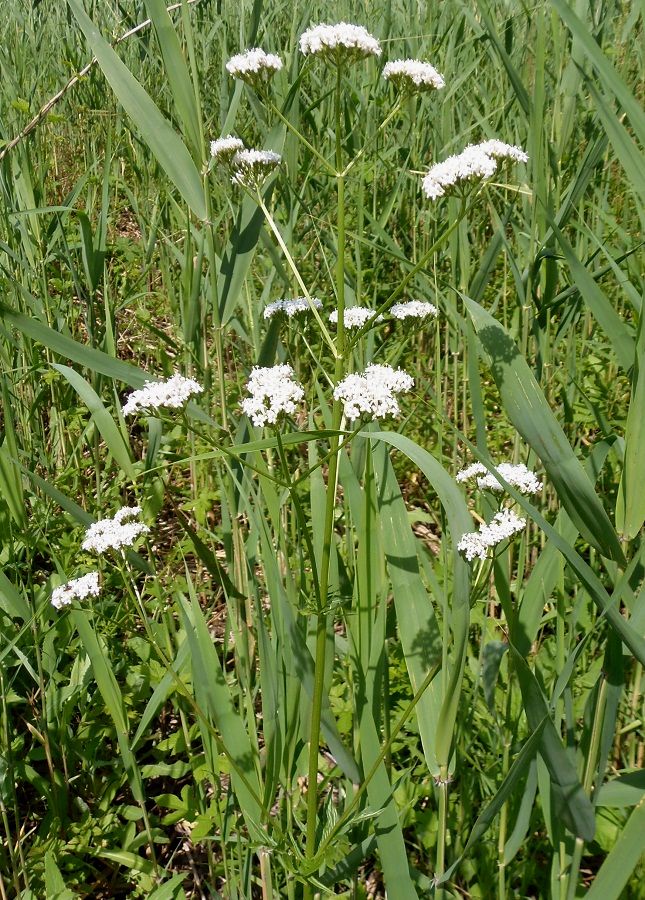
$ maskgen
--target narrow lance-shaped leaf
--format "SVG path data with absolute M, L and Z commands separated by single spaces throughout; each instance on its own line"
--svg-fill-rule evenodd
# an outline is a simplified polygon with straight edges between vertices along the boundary
M 583 537 L 604 555 L 619 562 L 625 561 L 616 532 L 589 479 L 549 406 L 527 363 L 514 342 L 498 322 L 485 310 L 471 299 L 462 295 L 473 322 L 482 346 L 488 357 L 493 376 L 501 396 L 503 406 L 513 425 L 541 459 L 561 502 Z
M 639 533 L 645 519 L 645 491 L 643 487 L 645 480 L 645 327 L 641 318 L 639 330 L 632 394 L 628 411 L 625 435 L 625 448 L 624 467 L 620 483 L 616 509 L 616 519 L 618 528 L 627 538 L 632 539 Z
M 122 106 L 136 124 L 149 148 L 193 212 L 202 220 L 208 219 L 202 183 L 198 169 L 184 143 L 141 85 L 105 39 L 83 9 L 79 0 L 67 0 L 105 76 Z
M 195 92 L 177 34 L 164 0 L 145 0 L 146 9 L 155 29 L 163 57 L 166 76 L 170 86 L 178 116 L 183 126 L 184 132 L 195 149 L 200 151 L 200 119 Z

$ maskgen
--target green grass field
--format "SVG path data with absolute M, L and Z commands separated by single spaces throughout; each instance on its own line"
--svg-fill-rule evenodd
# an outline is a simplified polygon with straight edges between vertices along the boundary
M 262 900 L 465 898 L 645 898 L 645 695 L 645 331 L 642 318 L 645 203 L 643 2 L 564 0 L 446 0 L 442 3 L 184 0 L 167 9 L 164 0 L 5 0 L 0 74 L 0 900 L 111 898 Z M 387 62 L 413 58 L 431 63 L 446 82 L 426 90 L 388 77 Z M 346 28 L 336 50 L 299 42 L 312 25 L 344 21 L 368 29 L 351 50 Z M 230 57 L 255 46 L 279 57 L 281 63 L 236 78 L 225 68 Z M 238 155 L 210 142 L 229 136 L 280 158 Z M 301 297 L 300 312 L 264 315 L 268 304 Z M 489 486 L 456 476 L 473 463 Z M 429 303 L 417 319 L 394 304 Z M 453 163 L 457 170 L 431 167 L 492 139 Z M 174 374 L 191 379 L 159 399 Z

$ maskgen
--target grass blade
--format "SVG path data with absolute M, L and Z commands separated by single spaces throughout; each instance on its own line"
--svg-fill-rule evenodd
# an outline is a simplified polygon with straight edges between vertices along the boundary
M 84 11 L 79 0 L 67 0 L 105 76 L 122 106 L 138 128 L 153 154 L 195 215 L 202 220 L 208 219 L 202 183 L 198 170 L 184 143 L 154 103 L 139 81 L 135 78 Z
M 514 426 L 542 461 L 564 507 L 584 538 L 607 557 L 623 563 L 624 559 L 619 540 L 609 518 L 580 462 L 575 455 L 526 362 L 514 342 L 492 316 L 478 304 L 462 295 L 471 316 L 480 341 L 488 357 L 493 375 L 502 399 L 504 408 Z

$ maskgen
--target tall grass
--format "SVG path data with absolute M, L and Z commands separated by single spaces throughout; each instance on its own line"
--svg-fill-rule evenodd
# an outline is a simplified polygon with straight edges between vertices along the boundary
M 426 57 L 446 76 L 444 91 L 398 102 L 373 59 L 337 71 L 298 54 L 297 38 L 306 27 L 331 16 L 324 4 L 181 4 L 169 14 L 161 0 L 132 4 L 12 0 L 1 64 L 0 350 L 3 412 L 0 436 L 0 889 L 2 897 L 369 897 L 641 897 L 643 791 L 643 408 L 642 247 L 645 123 L 640 105 L 643 14 L 635 4 L 491 3 L 340 5 L 332 18 L 363 23 L 383 44 L 385 58 Z M 495 496 L 458 487 L 454 475 L 469 460 L 493 469 L 503 459 L 528 462 L 544 478 L 544 492 L 531 500 L 506 483 L 506 494 L 529 521 L 526 531 L 481 566 L 469 566 L 456 548 L 459 538 L 497 510 Z M 135 550 L 100 560 L 101 596 L 57 613 L 51 605 L 52 588 L 98 564 L 79 548 L 85 526 L 137 501 L 152 532 Z M 505 169 L 469 197 L 428 202 L 418 188 L 427 165 L 490 136 L 527 148 L 529 164 Z M 400 366 L 416 378 L 400 419 L 347 424 L 330 385 L 372 361 Z M 255 429 L 239 408 L 251 367 L 288 361 L 306 388 L 306 410 L 277 429 Z M 281 170 L 256 195 L 238 190 L 209 158 L 209 140 L 230 133 L 283 155 Z M 206 388 L 183 412 L 123 418 L 126 392 L 178 369 Z M 388 322 L 357 333 L 328 324 L 330 308 L 362 304 L 383 312 L 401 295 L 434 303 L 440 316 L 416 329 Z M 282 55 L 286 66 L 264 91 L 256 92 L 225 73 L 230 55 L 255 44 Z M 303 325 L 262 318 L 268 301 L 304 293 L 323 298 L 323 311 Z M 87 70 L 33 126 L 33 117 L 84 66 Z

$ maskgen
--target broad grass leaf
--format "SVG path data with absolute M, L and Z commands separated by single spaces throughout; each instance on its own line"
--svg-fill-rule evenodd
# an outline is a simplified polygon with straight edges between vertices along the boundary
M 638 534 L 645 520 L 645 492 L 644 488 L 645 476 L 645 327 L 642 317 L 640 322 L 632 389 L 626 424 L 624 466 L 619 487 L 616 509 L 616 518 L 618 530 L 631 540 Z
M 410 439 L 399 433 L 381 432 L 370 433 L 371 439 L 381 441 L 403 452 L 426 476 L 437 494 L 446 513 L 453 542 L 452 560 L 453 580 L 451 604 L 451 627 L 453 638 L 451 657 L 452 664 L 436 726 L 434 745 L 438 767 L 447 767 L 450 760 L 454 728 L 460 701 L 460 690 L 465 660 L 470 613 L 469 596 L 469 567 L 457 550 L 457 543 L 463 534 L 473 529 L 473 522 L 461 493 L 454 479 L 433 456 Z M 388 493 L 381 498 L 380 516 L 390 545 L 386 549 L 391 577 L 400 580 L 400 589 L 406 591 L 415 590 L 418 621 L 417 628 L 428 622 L 428 608 L 427 591 L 416 583 L 415 570 L 417 565 L 415 544 L 407 522 L 407 512 L 391 468 L 387 471 Z M 412 646 L 408 648 L 417 659 L 411 672 L 416 670 L 416 677 L 423 676 L 413 685 L 416 691 L 431 666 L 431 659 L 421 660 L 423 645 L 419 646 L 419 640 L 425 638 L 422 629 L 412 636 Z M 399 624 L 410 615 L 400 610 Z M 405 599 L 405 605 L 409 605 L 409 594 Z M 408 585 L 409 575 L 415 580 Z M 431 636 L 437 626 L 433 624 Z M 426 598 L 424 603 L 421 588 Z
M 605 98 L 592 81 L 588 80 L 587 83 L 591 94 L 594 99 L 600 120 L 609 137 L 617 157 L 627 176 L 629 185 L 640 199 L 641 204 L 645 202 L 645 156 L 635 143 L 629 133 L 621 123 Z
M 514 791 L 517 785 L 525 775 L 537 753 L 547 721 L 546 716 L 533 730 L 531 734 L 522 747 L 504 780 L 489 803 L 478 817 L 472 829 L 462 853 L 459 857 L 440 878 L 438 883 L 443 883 L 449 879 L 475 844 L 481 839 Z
M 0 608 L 10 615 L 28 621 L 32 615 L 32 611 L 28 602 L 20 592 L 15 587 L 4 573 L 0 570 Z
M 0 497 L 4 498 L 11 514 L 19 528 L 24 529 L 27 523 L 22 477 L 18 461 L 20 457 L 14 423 L 13 408 L 8 378 L 3 375 L 1 380 L 2 412 L 2 421 L 4 433 L 4 439 L 0 447 Z
M 134 480 L 135 475 L 130 448 L 127 444 L 112 417 L 105 407 L 101 399 L 88 382 L 72 368 L 61 364 L 54 363 L 53 367 L 63 375 L 75 390 L 90 412 L 98 430 L 105 442 L 114 459 L 127 475 L 129 479 Z
M 594 799 L 597 806 L 616 808 L 622 808 L 636 805 L 645 798 L 645 769 L 640 769 L 624 774 L 607 782 L 600 787 Z
M 602 329 L 610 340 L 620 366 L 626 371 L 633 365 L 635 348 L 634 336 L 625 321 L 616 311 L 611 302 L 592 275 L 580 261 L 564 235 L 552 219 L 548 217 L 551 228 L 561 248 L 574 281 L 579 290 L 581 296 Z
M 604 555 L 624 564 L 624 558 L 619 540 L 609 518 L 581 464 L 567 440 L 563 430 L 552 412 L 529 367 L 516 345 L 499 323 L 477 303 L 462 295 L 486 354 L 506 412 L 514 426 L 542 461 L 561 502 L 583 537 Z
M 189 645 L 197 702 L 222 736 L 222 742 L 233 765 L 231 776 L 236 795 L 248 826 L 256 836 L 260 833 L 258 826 L 261 816 L 259 797 L 262 793 L 257 772 L 257 759 L 242 719 L 235 704 L 221 664 L 196 596 L 193 596 L 190 605 L 184 604 L 181 608 L 184 625 Z
M 520 685 L 525 713 L 532 731 L 542 728 L 539 751 L 548 769 L 556 807 L 555 812 L 573 834 L 587 841 L 591 841 L 595 833 L 595 815 L 593 807 L 580 782 L 576 771 L 564 746 L 549 716 L 549 710 L 538 683 L 525 660 L 511 644 L 514 660 L 514 664 Z
M 199 113 L 195 91 L 176 31 L 164 0 L 144 0 L 146 9 L 154 27 L 160 47 L 164 63 L 165 74 L 168 80 L 177 114 L 189 143 L 200 156 L 203 152 Z
M 105 39 L 85 12 L 79 0 L 67 0 L 107 80 L 124 109 L 136 125 L 157 160 L 195 215 L 202 220 L 208 219 L 202 182 L 199 172 L 186 146 L 145 90 Z
M 388 895 L 399 900 L 418 900 L 418 894 L 411 879 L 405 843 L 389 777 L 383 760 L 368 785 L 367 790 L 370 806 L 380 811 L 375 828 L 380 860 Z M 366 771 L 370 770 L 381 750 L 379 739 L 370 704 L 365 701 L 358 711 L 359 728 L 363 764 Z
M 585 53 L 595 69 L 605 90 L 613 94 L 628 116 L 632 127 L 641 144 L 645 146 L 645 115 L 641 103 L 631 91 L 603 51 L 585 23 L 578 16 L 570 3 L 565 0 L 551 0 L 552 4 L 573 35 L 584 49 Z
M 96 633 L 85 610 L 73 606 L 68 613 L 77 631 L 90 660 L 96 683 L 115 728 L 118 744 L 124 767 L 133 795 L 139 804 L 143 806 L 145 802 L 142 779 L 133 753 L 130 747 L 128 737 L 129 726 L 123 699 L 108 655 Z
M 590 889 L 585 896 L 587 900 L 617 900 L 625 895 L 622 891 L 645 851 L 645 797 L 643 797 L 633 811 L 621 831 L 617 841 L 601 866 Z

